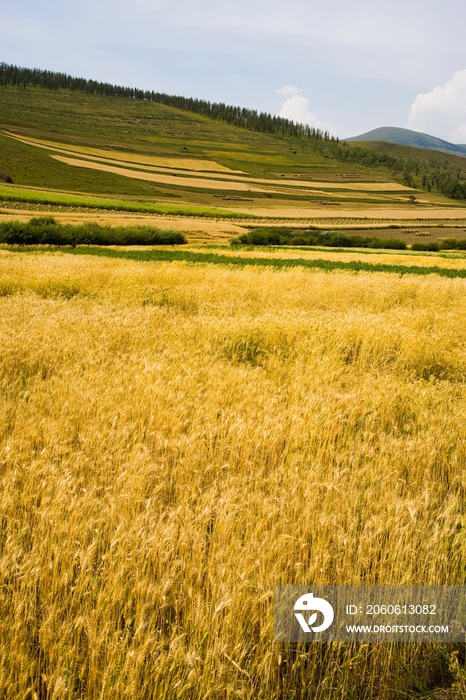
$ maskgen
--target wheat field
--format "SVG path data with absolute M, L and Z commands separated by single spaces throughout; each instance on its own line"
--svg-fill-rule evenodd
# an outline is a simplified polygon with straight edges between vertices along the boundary
M 0 495 L 0 697 L 29 700 L 225 700 L 383 699 L 427 696 L 432 689 L 457 687 L 458 697 L 466 697 L 462 646 L 390 644 L 277 645 L 273 640 L 273 587 L 277 584 L 464 584 L 465 564 L 466 281 L 459 279 L 303 270 L 239 269 L 179 263 L 158 264 L 76 256 L 1 252 L 0 257 L 1 490 Z

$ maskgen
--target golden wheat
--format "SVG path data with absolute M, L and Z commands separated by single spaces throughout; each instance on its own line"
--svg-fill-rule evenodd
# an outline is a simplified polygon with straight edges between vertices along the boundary
M 436 278 L 249 268 L 241 270 L 180 264 L 152 264 L 84 257 L 3 253 L 0 259 L 1 419 L 0 565 L 3 583 L 0 595 L 0 686 L 6 699 L 207 699 L 392 698 L 432 684 L 441 673 L 465 686 L 461 665 L 450 649 L 431 645 L 336 645 L 301 647 L 274 644 L 272 593 L 274 584 L 463 584 L 466 553 L 464 534 L 465 471 L 466 281 Z

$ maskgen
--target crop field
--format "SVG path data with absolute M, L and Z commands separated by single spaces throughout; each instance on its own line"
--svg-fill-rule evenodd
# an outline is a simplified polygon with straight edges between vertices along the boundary
M 228 169 L 213 161 L 186 159 L 163 159 L 131 154 L 128 160 L 118 151 L 85 148 L 78 146 L 72 147 L 68 144 L 21 137 L 5 131 L 4 136 L 29 146 L 46 150 L 54 160 L 69 166 L 114 174 L 122 177 L 172 186 L 176 177 L 176 188 L 202 189 L 211 191 L 224 190 L 225 194 L 239 192 L 279 193 L 284 197 L 291 195 L 306 197 L 318 195 L 332 196 L 336 193 L 345 199 L 345 194 L 354 197 L 355 193 L 369 201 L 373 192 L 389 195 L 387 200 L 406 203 L 406 198 L 393 197 L 393 194 L 411 193 L 412 189 L 394 182 L 344 182 L 313 182 L 285 179 L 280 181 L 280 187 L 273 186 L 269 179 L 251 177 L 239 171 L 231 171 L 228 175 Z M 213 171 L 220 171 L 213 179 Z M 380 198 L 373 200 L 380 203 Z
M 127 246 L 106 244 L 105 247 L 80 245 L 75 249 L 65 249 L 65 254 L 83 256 L 119 258 L 136 261 L 149 262 L 187 263 L 188 265 L 209 264 L 234 268 L 255 267 L 282 270 L 297 268 L 331 271 L 342 270 L 353 272 L 386 272 L 402 276 L 406 274 L 424 276 L 434 274 L 442 277 L 455 278 L 466 278 L 466 256 L 462 253 L 435 254 L 429 257 L 421 253 L 392 254 L 387 251 L 377 251 L 357 250 L 351 252 L 347 249 L 329 250 L 324 248 L 305 251 L 290 251 L 235 249 L 233 253 L 224 246 L 194 246 L 177 250 L 167 250 L 166 243 L 162 248 L 132 245 Z M 39 246 L 33 247 L 35 255 L 62 251 L 57 247 Z M 3 245 L 3 250 L 17 253 L 21 251 L 21 247 Z
M 3 135 L 25 144 L 43 148 L 47 151 L 85 155 L 91 159 L 95 158 L 113 163 L 121 161 L 128 164 L 150 166 L 161 168 L 179 169 L 200 172 L 242 172 L 240 171 L 233 171 L 211 160 L 178 157 L 176 158 L 151 156 L 143 154 L 122 153 L 113 149 L 109 155 L 109 148 L 101 149 L 73 145 L 29 137 L 22 137 L 5 131 Z
M 182 175 L 192 170 L 197 176 L 207 173 L 216 172 L 217 178 L 227 180 L 231 183 L 239 180 L 250 183 L 260 183 L 264 185 L 270 185 L 270 181 L 263 179 L 251 177 L 245 177 L 245 173 L 231 170 L 213 161 L 189 159 L 185 158 L 165 158 L 149 157 L 138 154 L 122 154 L 118 151 L 86 148 L 79 146 L 71 146 L 67 144 L 23 137 L 4 131 L 4 136 L 30 146 L 41 148 L 53 153 L 71 154 L 75 157 L 86 156 L 88 161 L 88 167 L 92 169 L 93 162 L 100 161 L 104 164 L 126 165 L 152 171 L 157 170 L 162 174 L 169 169 L 171 173 Z M 300 185 L 301 189 L 292 191 L 305 193 L 307 188 L 318 194 L 325 194 L 334 190 L 358 190 L 381 192 L 411 193 L 413 189 L 395 182 L 336 182 L 292 179 L 279 180 L 282 185 Z M 73 163 L 70 158 L 62 162 Z M 315 187 L 327 189 L 315 191 Z M 59 161 L 61 159 L 53 155 Z
M 466 251 L 458 249 L 466 237 L 466 204 L 422 187 L 423 155 L 409 187 L 403 170 L 334 159 L 306 139 L 250 131 L 155 103 L 74 92 L 0 87 L 0 564 L 0 699 L 32 700 L 455 700 L 466 697 L 465 649 L 462 644 L 276 644 L 273 638 L 273 587 L 278 584 L 463 584 L 465 567 Z M 256 228 L 277 236 L 277 226 L 284 231 L 280 246 L 264 246 Z M 287 244 L 304 231 L 315 228 L 314 246 Z M 333 248 L 329 245 L 391 245 L 405 249 Z M 440 155 L 444 166 L 462 168 L 460 160 Z M 344 231 L 366 238 L 342 243 Z
M 46 205 L 50 207 L 85 208 L 89 210 L 122 211 L 139 213 L 193 216 L 204 216 L 216 218 L 246 219 L 251 217 L 222 209 L 197 206 L 157 203 L 142 201 L 135 202 L 130 200 L 104 199 L 99 197 L 85 196 L 53 191 L 33 190 L 24 188 L 0 187 L 0 202 L 3 197 L 7 204 L 13 203 L 22 203 L 36 205 Z
M 180 159 L 184 167 L 170 168 L 166 166 L 124 160 L 120 153 L 97 156 L 75 150 L 50 146 L 4 136 L 7 143 L 18 143 L 20 147 L 32 149 L 48 159 L 47 168 L 52 168 L 51 163 L 68 170 L 60 188 L 20 184 L 0 185 L 0 200 L 8 204 L 8 208 L 20 208 L 24 205 L 47 206 L 55 211 L 63 207 L 97 210 L 137 212 L 150 214 L 192 216 L 229 219 L 247 219 L 253 217 L 278 223 L 294 220 L 320 225 L 334 225 L 346 227 L 392 224 L 426 226 L 466 226 L 466 208 L 459 203 L 447 206 L 436 201 L 420 202 L 416 207 L 408 202 L 405 193 L 412 191 L 394 182 L 306 182 L 300 181 L 283 179 L 268 180 L 226 171 L 216 172 L 214 162 L 211 171 L 207 161 L 201 159 L 195 169 L 188 167 L 191 161 Z M 118 189 L 113 188 L 111 195 L 105 195 L 105 189 L 92 181 L 93 176 L 115 177 L 120 184 Z M 87 194 L 75 189 L 82 173 L 89 173 L 93 189 Z M 134 182 L 140 183 L 144 194 L 132 190 Z M 143 189 L 155 186 L 159 189 L 151 193 Z M 64 153 L 73 151 L 73 155 L 57 154 L 56 149 Z
M 464 444 L 466 356 L 466 279 L 385 271 L 253 266 L 183 260 L 135 259 L 85 253 L 79 248 L 69 253 L 0 251 L 0 383 L 1 545 L 0 684 L 6 698 L 53 698 L 63 700 L 110 698 L 296 700 L 448 697 L 434 693 L 454 687 L 465 696 L 466 682 L 460 645 L 335 644 L 324 646 L 277 645 L 273 641 L 273 587 L 278 583 L 463 584 L 466 561 Z M 415 260 L 419 269 L 437 259 L 461 272 L 465 260 L 407 254 L 392 256 L 398 265 Z M 258 258 L 259 253 L 244 250 L 233 254 Z M 317 252 L 335 260 L 347 253 Z

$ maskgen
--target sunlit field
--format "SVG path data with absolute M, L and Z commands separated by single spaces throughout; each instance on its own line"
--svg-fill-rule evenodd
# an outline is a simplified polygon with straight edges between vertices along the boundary
M 1 252 L 0 256 L 1 512 L 0 681 L 3 697 L 35 700 L 206 699 L 282 700 L 438 697 L 439 687 L 466 692 L 461 645 L 360 644 L 280 645 L 273 642 L 273 586 L 279 584 L 463 584 L 466 559 L 464 528 L 465 470 L 466 280 L 396 274 L 146 262 L 79 255 Z

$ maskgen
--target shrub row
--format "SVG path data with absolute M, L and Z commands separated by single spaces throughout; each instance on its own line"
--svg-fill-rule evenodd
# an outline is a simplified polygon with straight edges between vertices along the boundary
M 60 224 L 52 217 L 36 217 L 26 223 L 15 221 L 0 222 L 0 243 L 23 245 L 46 244 L 60 246 L 75 246 L 80 244 L 105 246 L 110 245 L 175 245 L 187 243 L 185 236 L 180 231 L 143 226 L 135 226 L 117 227 L 103 226 L 92 222 L 79 225 Z
M 448 239 L 439 240 L 438 242 L 420 243 L 414 243 L 412 246 L 412 250 L 421 251 L 430 251 L 434 252 L 442 250 L 466 250 L 466 239 L 460 240 L 452 238 L 446 238 Z
M 273 245 L 278 246 L 282 245 L 301 246 L 348 247 L 406 250 L 408 246 L 403 241 L 393 238 L 385 239 L 355 235 L 351 235 L 337 231 L 328 231 L 322 232 L 317 229 L 311 228 L 304 230 L 296 230 L 285 228 L 258 228 L 241 235 L 231 241 L 231 245 L 253 245 L 268 246 Z

